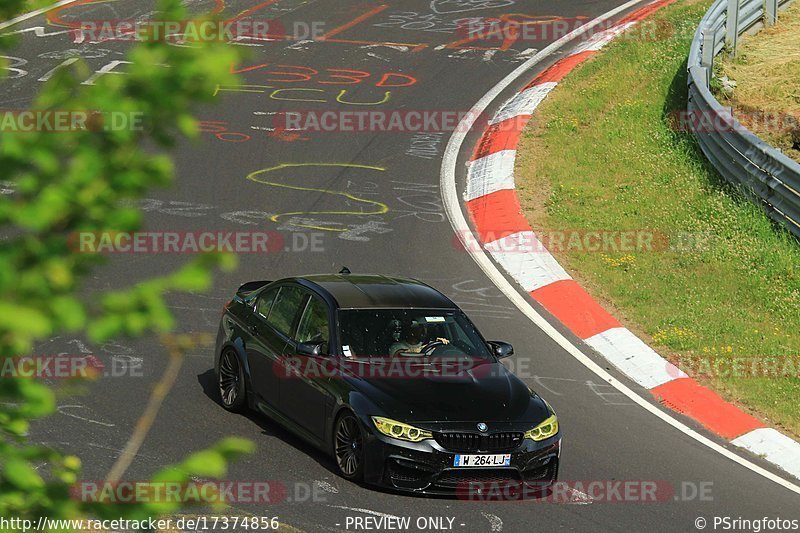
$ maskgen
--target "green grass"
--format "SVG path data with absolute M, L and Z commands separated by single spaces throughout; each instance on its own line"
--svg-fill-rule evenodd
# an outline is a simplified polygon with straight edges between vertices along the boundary
M 607 253 L 571 251 L 554 252 L 560 261 L 611 312 L 666 357 L 676 362 L 720 358 L 792 356 L 800 353 L 800 244 L 774 225 L 763 212 L 725 184 L 704 159 L 691 135 L 674 131 L 669 124 L 670 113 L 686 109 L 686 59 L 691 39 L 688 35 L 660 40 L 620 39 L 577 69 L 543 102 L 524 134 L 516 171 L 521 202 L 534 228 L 581 230 L 653 230 L 670 236 L 691 235 L 702 244 L 690 249 Z M 795 375 L 776 379 L 720 376 L 698 377 L 728 399 L 768 421 L 800 436 L 800 379 Z M 659 12 L 654 19 L 667 19 L 675 29 L 696 25 L 711 3 L 707 0 L 683 0 Z

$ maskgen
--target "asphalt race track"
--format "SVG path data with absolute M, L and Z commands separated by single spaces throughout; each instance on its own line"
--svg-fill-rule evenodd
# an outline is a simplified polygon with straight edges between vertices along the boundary
M 557 410 L 564 437 L 560 480 L 650 480 L 675 489 L 664 501 L 608 503 L 578 496 L 573 503 L 487 502 L 405 496 L 361 487 L 337 477 L 332 461 L 266 419 L 228 414 L 218 403 L 212 370 L 213 354 L 210 347 L 190 353 L 153 429 L 125 478 L 136 480 L 230 434 L 253 439 L 259 451 L 231 465 L 230 480 L 272 480 L 288 488 L 290 501 L 270 504 L 236 504 L 235 509 L 261 516 L 278 516 L 281 522 L 306 531 L 345 531 L 348 517 L 363 516 L 450 517 L 455 531 L 676 531 L 693 531 L 697 517 L 798 518 L 799 495 L 726 458 L 655 417 L 597 377 L 519 313 L 459 246 L 442 204 L 439 171 L 450 132 L 416 134 L 408 131 L 312 132 L 276 127 L 276 111 L 467 111 L 500 80 L 554 39 L 515 43 L 506 51 L 441 46 L 458 40 L 453 21 L 461 17 L 509 14 L 593 19 L 624 2 L 601 0 L 457 2 L 450 0 L 279 0 L 261 4 L 250 16 L 281 21 L 288 29 L 296 22 L 324 22 L 325 40 L 248 42 L 252 56 L 242 67 L 243 89 L 219 88 L 216 105 L 197 110 L 206 131 L 199 142 L 180 145 L 175 152 L 178 178 L 174 188 L 155 192 L 143 203 L 148 231 L 271 231 L 282 237 L 285 250 L 269 254 L 241 254 L 237 272 L 218 276 L 211 293 L 175 295 L 170 301 L 181 332 L 215 332 L 223 305 L 242 281 L 337 271 L 345 264 L 353 271 L 412 276 L 436 286 L 464 308 L 488 338 L 512 342 L 516 353 L 509 364 Z M 35 426 L 32 439 L 78 454 L 84 460 L 84 480 L 102 479 L 120 452 L 166 362 L 165 349 L 154 336 L 91 347 L 84 339 L 54 338 L 38 347 L 37 353 L 93 353 L 112 367 L 114 361 L 141 361 L 142 375 L 97 380 L 84 393 L 59 397 L 59 413 Z M 9 79 L 2 82 L 0 108 L 26 108 L 41 84 L 42 77 L 69 57 L 81 56 L 94 71 L 122 59 L 128 42 L 75 43 L 67 29 L 47 24 L 43 14 L 2 31 L 22 32 Z M 188 257 L 181 254 L 124 254 L 116 256 L 87 283 L 87 294 L 177 269 Z M 125 19 L 149 16 L 153 3 L 135 0 L 69 6 L 58 14 L 62 21 Z M 461 192 L 465 161 L 477 135 L 469 135 L 457 171 Z M 224 13 L 232 16 L 254 6 L 237 0 L 226 3 Z M 561 57 L 557 52 L 535 67 L 531 75 Z M 609 368 L 610 372 L 649 399 L 650 395 Z M 192 2 L 192 9 L 208 9 L 212 1 Z M 770 471 L 776 470 L 756 457 L 747 458 Z M 529 75 L 508 89 L 510 94 L 530 79 Z M 697 492 L 699 485 L 711 489 L 703 499 Z M 505 99 L 501 96 L 487 111 L 494 111 Z M 603 368 L 610 365 L 589 353 Z M 112 69 L 124 73 L 124 63 Z

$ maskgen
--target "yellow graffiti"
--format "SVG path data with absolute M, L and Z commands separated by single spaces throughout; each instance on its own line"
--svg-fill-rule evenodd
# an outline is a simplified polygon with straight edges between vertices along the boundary
M 276 100 L 283 101 L 312 102 L 327 103 L 327 100 L 296 98 L 277 96 L 285 92 L 293 91 L 302 92 L 313 92 L 322 93 L 326 92 L 322 89 L 302 88 L 285 88 L 281 89 L 277 89 L 270 94 L 270 98 Z
M 216 96 L 223 91 L 230 92 L 253 93 L 259 93 L 263 94 L 268 92 L 268 90 L 273 89 L 269 96 L 270 99 L 278 101 L 328 103 L 329 99 L 310 98 L 311 94 L 306 98 L 298 96 L 284 96 L 284 93 L 290 94 L 299 93 L 313 93 L 322 97 L 327 98 L 332 94 L 324 89 L 310 88 L 300 88 L 296 87 L 276 89 L 274 86 L 251 84 L 231 85 L 223 85 L 217 84 L 212 96 Z M 357 106 L 376 106 L 384 104 L 390 101 L 392 96 L 392 91 L 385 91 L 381 101 L 365 102 L 358 102 L 345 100 L 345 96 L 349 93 L 347 89 L 342 89 L 336 96 L 335 101 L 342 104 Z
M 348 199 L 352 201 L 374 206 L 372 211 L 301 211 L 280 213 L 270 217 L 270 221 L 277 222 L 283 217 L 291 216 L 316 215 L 341 216 L 356 216 L 379 215 L 386 214 L 390 208 L 384 203 L 359 197 L 345 191 L 341 191 L 287 184 L 265 180 L 258 176 L 286 168 L 327 167 L 352 168 L 379 171 L 386 171 L 382 167 L 343 163 L 282 163 L 282 164 L 250 173 L 246 178 L 255 182 L 270 186 L 298 191 L 315 192 Z M 343 232 L 348 230 L 347 228 L 324 226 L 312 224 L 296 224 L 300 227 L 325 231 Z
M 381 101 L 377 102 L 356 102 L 346 101 L 342 99 L 347 93 L 347 89 L 342 89 L 336 99 L 338 103 L 353 105 L 357 105 L 372 106 L 380 105 L 389 101 L 392 95 L 391 91 L 386 91 L 384 97 Z

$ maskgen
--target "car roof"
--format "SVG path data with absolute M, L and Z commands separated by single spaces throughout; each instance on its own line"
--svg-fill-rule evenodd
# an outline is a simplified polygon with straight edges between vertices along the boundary
M 455 309 L 458 308 L 450 299 L 435 289 L 418 280 L 380 275 L 348 274 L 325 274 L 297 277 L 297 281 L 304 281 L 328 293 L 336 302 L 339 308 L 422 308 Z

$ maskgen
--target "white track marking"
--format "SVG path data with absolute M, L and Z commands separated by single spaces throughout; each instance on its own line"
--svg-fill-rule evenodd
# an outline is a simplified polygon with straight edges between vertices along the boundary
M 568 503 L 572 505 L 590 505 L 593 503 L 593 499 L 587 494 L 572 488 L 569 488 L 567 492 L 569 493 L 569 499 Z
M 481 515 L 489 521 L 490 531 L 494 533 L 503 531 L 503 523 L 502 519 L 498 516 L 493 514 L 481 511 Z
M 503 106 L 492 118 L 489 123 L 494 124 L 499 123 L 512 118 L 525 115 L 531 115 L 533 112 L 549 93 L 557 86 L 558 82 L 543 82 L 518 93 L 507 102 Z
M 533 232 L 525 231 L 507 236 L 484 245 L 484 249 L 516 280 L 527 293 L 559 281 L 573 279 L 569 275 L 550 253 L 546 252 L 544 245 L 540 242 Z
M 344 506 L 333 505 L 329 505 L 329 507 L 336 508 L 344 510 L 354 511 L 362 513 L 376 516 L 396 519 L 400 519 L 401 517 L 394 515 L 389 514 L 371 510 L 363 508 L 356 508 Z
M 386 48 L 387 48 L 402 52 L 408 52 L 410 49 L 410 47 L 401 45 L 385 44 L 381 43 L 372 44 L 366 45 L 359 47 L 361 49 Z
M 462 13 L 470 11 L 475 11 L 494 8 L 504 7 L 514 5 L 515 0 L 486 0 L 478 2 L 471 0 L 431 0 L 430 7 L 433 12 L 442 15 L 448 15 L 456 13 Z M 456 4 L 452 7 L 447 7 L 447 3 Z
M 763 454 L 767 460 L 778 465 L 795 476 L 800 478 L 800 444 L 787 436 L 771 428 L 760 428 L 751 431 L 733 440 L 732 444 L 747 449 L 756 454 Z
M 91 423 L 107 427 L 115 427 L 115 424 L 103 422 L 84 417 L 71 413 L 63 411 L 66 409 L 78 408 L 79 409 L 85 409 L 88 407 L 81 405 L 65 405 L 61 406 L 57 406 L 57 410 L 60 414 Z
M 65 30 L 47 31 L 45 27 L 41 26 L 36 26 L 34 27 L 3 33 L 2 36 L 16 35 L 20 35 L 29 33 L 33 33 L 34 37 L 41 38 L 48 37 L 67 34 L 75 34 L 75 29 Z M 73 43 L 80 44 L 83 42 L 73 39 Z M 0 29 L 4 29 L 1 26 Z
M 323 480 L 315 480 L 315 485 L 319 487 L 326 492 L 334 494 L 338 494 L 340 490 L 328 482 Z
M 519 53 L 515 58 L 517 60 L 521 61 L 525 61 L 529 59 L 535 55 L 538 51 L 537 49 L 533 48 L 529 48 Z
M 468 201 L 501 190 L 515 189 L 513 170 L 516 154 L 516 150 L 503 150 L 468 163 L 468 172 L 467 187 L 463 198 Z
M 59 7 L 73 3 L 78 0 L 62 0 L 51 5 L 19 16 L 4 22 L 0 23 L 0 30 L 7 28 L 24 21 Z
M 680 376 L 680 371 L 659 355 L 645 343 L 626 328 L 616 327 L 604 331 L 586 339 L 584 342 L 600 353 L 622 372 L 643 387 L 650 389 L 671 381 Z
M 487 276 L 523 314 L 571 355 L 586 367 L 644 409 L 679 431 L 736 463 L 800 495 L 800 486 L 769 471 L 738 455 L 687 426 L 651 403 L 615 378 L 595 362 L 563 335 L 530 305 L 502 274 L 497 267 L 481 249 L 462 212 L 456 185 L 456 167 L 463 144 L 477 117 L 481 115 L 497 97 L 533 67 L 577 37 L 619 13 L 639 4 L 643 0 L 630 0 L 552 43 L 517 68 L 481 98 L 467 115 L 451 137 L 445 150 L 441 171 L 441 189 L 446 211 L 455 232 L 463 242 L 466 250 Z
M 133 455 L 134 457 L 138 457 L 152 460 L 155 459 L 151 456 L 140 453 L 133 454 L 130 452 L 123 449 L 113 447 L 90 442 L 86 444 L 89 445 L 88 446 L 113 452 L 115 453 L 109 456 L 114 457 L 119 457 L 123 455 Z
M 391 62 L 391 60 L 376 53 L 372 52 L 367 52 L 367 56 L 386 62 Z

